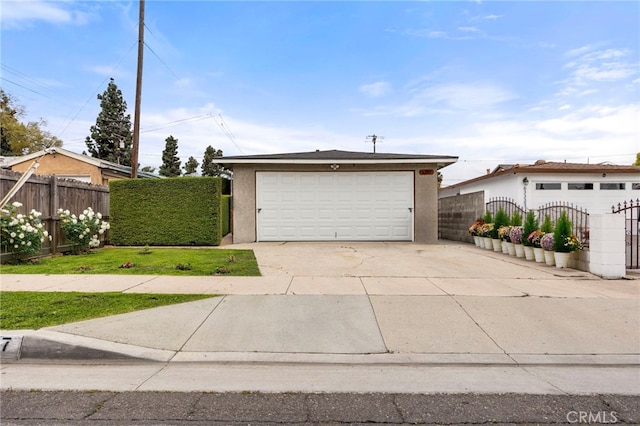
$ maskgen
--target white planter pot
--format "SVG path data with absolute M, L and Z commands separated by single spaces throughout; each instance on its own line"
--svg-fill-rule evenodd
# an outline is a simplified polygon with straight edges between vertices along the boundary
M 555 259 L 554 252 L 552 251 L 544 250 L 545 262 L 548 266 L 555 266 Z
M 484 247 L 485 249 L 492 250 L 493 248 L 492 239 L 487 237 L 483 237 Z
M 571 253 L 557 252 L 555 252 L 554 255 L 556 266 L 558 268 L 568 268 L 569 263 L 571 255 Z
M 521 258 L 525 257 L 524 248 L 525 247 L 521 244 L 514 244 L 516 253 L 516 257 Z
M 507 243 L 508 242 L 502 241 L 501 242 L 502 253 L 507 254 L 509 253 Z
M 506 243 L 508 250 L 508 254 L 511 256 L 516 256 L 516 248 L 514 243 L 508 242 Z
M 476 247 L 480 247 L 480 237 L 474 235 L 473 237 L 474 243 Z
M 500 252 L 502 250 L 502 246 L 501 245 L 502 241 L 499 239 L 492 239 L 493 250 L 496 252 Z
M 543 249 L 538 247 L 535 247 L 533 248 L 535 260 L 538 263 L 543 263 L 545 262 L 544 251 Z
M 526 260 L 534 260 L 535 257 L 534 256 L 533 247 L 529 246 L 524 246 L 524 251 Z

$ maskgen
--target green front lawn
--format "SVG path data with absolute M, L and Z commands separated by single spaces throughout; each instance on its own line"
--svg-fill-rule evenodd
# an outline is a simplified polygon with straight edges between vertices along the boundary
M 93 251 L 88 254 L 47 257 L 32 262 L 13 265 L 0 265 L 0 273 L 11 274 L 106 274 L 139 275 L 201 276 L 214 275 L 243 276 L 260 276 L 259 268 L 252 250 L 243 250 L 200 248 L 141 248 L 104 248 Z
M 0 328 L 5 330 L 34 329 L 94 318 L 130 312 L 143 309 L 198 300 L 213 297 L 209 295 L 179 294 L 135 294 L 113 293 L 43 292 L 1 292 L 0 297 Z

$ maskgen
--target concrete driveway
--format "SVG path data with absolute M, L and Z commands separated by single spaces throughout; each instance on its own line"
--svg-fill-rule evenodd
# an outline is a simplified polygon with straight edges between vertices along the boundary
M 56 353 L 63 357 L 81 347 L 169 363 L 144 372 L 132 386 L 129 374 L 124 374 L 117 390 L 234 390 L 297 390 L 311 382 L 315 391 L 388 391 L 393 382 L 401 392 L 448 391 L 455 389 L 509 392 L 640 393 L 640 331 L 640 280 L 604 280 L 583 271 L 560 269 L 477 248 L 469 244 L 444 243 L 429 245 L 409 243 L 253 243 L 225 248 L 250 248 L 255 252 L 263 277 L 183 277 L 71 275 L 66 276 L 2 275 L 2 290 L 63 291 L 120 291 L 130 293 L 204 293 L 224 296 L 24 332 L 22 354 L 40 358 Z M 25 364 L 4 364 L 1 388 L 31 389 L 83 388 L 80 382 L 58 385 Z M 255 376 L 257 367 L 246 367 L 246 363 L 259 362 L 294 369 L 308 364 L 319 365 L 308 381 L 300 380 L 300 371 L 284 373 L 277 367 L 269 378 Z M 218 383 L 218 378 L 230 371 L 229 362 L 250 375 Z M 363 382 L 343 380 L 359 364 Z M 327 365 L 344 365 L 328 376 Z M 449 367 L 439 381 L 433 374 Z M 220 369 L 213 371 L 210 363 L 220 363 Z M 380 377 L 380 382 L 372 386 L 371 377 Z M 264 383 L 281 384 L 271 389 Z M 181 380 L 168 380 L 176 373 Z

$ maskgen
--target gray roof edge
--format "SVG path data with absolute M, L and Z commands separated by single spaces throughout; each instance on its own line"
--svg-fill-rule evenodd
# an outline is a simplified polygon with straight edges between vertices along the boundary
M 295 153 L 247 155 L 221 157 L 216 159 L 218 163 L 237 164 L 266 163 L 282 164 L 283 163 L 316 163 L 321 164 L 329 162 L 343 162 L 345 161 L 358 163 L 401 162 L 410 163 L 441 162 L 453 163 L 459 160 L 457 156 L 430 155 L 416 154 L 378 153 L 372 153 L 332 150 L 327 151 L 318 151 Z

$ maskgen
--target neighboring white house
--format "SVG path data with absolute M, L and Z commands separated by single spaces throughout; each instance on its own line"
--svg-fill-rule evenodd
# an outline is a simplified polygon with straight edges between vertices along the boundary
M 592 164 L 549 162 L 539 160 L 531 165 L 499 165 L 490 173 L 461 183 L 441 188 L 439 192 L 439 198 L 484 191 L 485 202 L 494 197 L 508 197 L 526 209 L 534 209 L 548 203 L 561 201 L 571 203 L 577 207 L 585 209 L 592 214 L 610 213 L 612 205 L 640 197 L 640 166 L 635 166 L 604 164 Z

